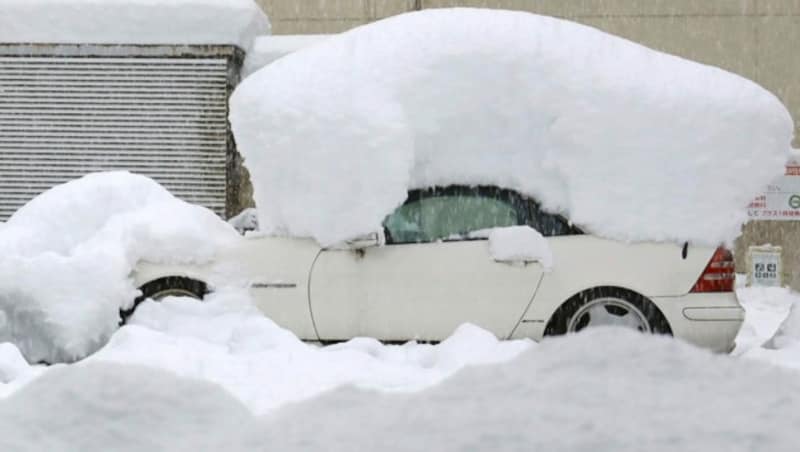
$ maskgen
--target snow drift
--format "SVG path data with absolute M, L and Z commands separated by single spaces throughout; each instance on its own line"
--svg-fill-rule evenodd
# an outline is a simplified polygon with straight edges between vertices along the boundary
M 246 289 L 222 289 L 208 295 L 203 304 L 189 298 L 167 298 L 159 302 L 146 301 L 139 306 L 127 325 L 121 328 L 103 349 L 91 356 L 88 360 L 138 364 L 169 370 L 179 375 L 214 382 L 225 388 L 258 415 L 269 412 L 287 403 L 308 399 L 340 386 L 352 384 L 367 388 L 388 391 L 412 391 L 435 385 L 467 365 L 495 363 L 511 360 L 532 346 L 531 340 L 500 341 L 493 334 L 472 325 L 463 325 L 449 338 L 435 346 L 411 342 L 401 345 L 384 345 L 374 339 L 360 338 L 324 348 L 303 343 L 292 333 L 278 326 L 254 307 Z
M 442 9 L 411 13 L 376 22 L 330 38 L 275 61 L 246 79 L 232 96 L 230 117 L 238 145 L 253 177 L 261 230 L 311 237 L 326 245 L 378 230 L 384 217 L 403 201 L 409 188 L 454 184 L 491 184 L 514 189 L 538 198 L 547 210 L 566 214 L 572 221 L 601 236 L 624 240 L 690 241 L 712 246 L 737 236 L 750 198 L 784 169 L 794 128 L 790 114 L 775 96 L 748 80 L 722 70 L 678 58 L 572 22 L 520 12 L 470 9 Z
M 125 172 L 95 173 L 53 188 L 34 199 L 15 213 L 0 230 L 0 319 L 4 320 L 0 333 L 0 342 L 14 342 L 29 361 L 67 362 L 83 357 L 102 346 L 118 326 L 120 308 L 128 306 L 138 294 L 129 276 L 135 264 L 141 260 L 160 262 L 204 262 L 212 259 L 219 247 L 240 239 L 235 230 L 207 209 L 180 201 L 151 179 Z
M 0 404 L 0 450 L 26 451 L 119 450 L 224 450 L 228 452 L 260 450 L 295 451 L 543 450 L 552 451 L 656 451 L 699 450 L 711 452 L 751 451 L 792 452 L 797 450 L 796 426 L 800 420 L 800 381 L 795 373 L 748 360 L 716 355 L 675 340 L 617 328 L 593 330 L 545 341 L 505 364 L 468 367 L 440 384 L 412 394 L 342 387 L 301 403 L 285 405 L 258 418 L 214 384 L 183 378 L 162 370 L 123 364 L 94 362 L 54 367 Z M 317 360 L 301 374 L 284 370 L 313 363 L 285 348 L 270 362 L 279 366 L 268 373 L 257 359 L 226 367 L 217 362 L 175 359 L 163 362 L 186 372 L 223 374 L 252 399 L 285 396 L 305 390 L 319 394 L 318 375 L 335 376 L 340 369 L 352 376 L 360 370 L 364 378 L 402 380 L 395 372 L 425 349 L 419 345 L 407 356 L 408 347 L 385 347 L 361 342 L 363 360 L 373 355 L 387 366 L 381 372 L 372 372 L 378 367 L 354 365 L 360 351 L 354 342 L 349 354 L 326 347 L 317 351 Z M 162 340 L 148 350 L 154 358 L 175 344 Z M 181 326 L 185 333 L 203 324 L 188 321 Z M 231 344 L 252 337 L 245 334 L 232 337 Z M 421 378 L 429 370 L 420 365 L 416 371 Z M 274 351 L 262 346 L 262 357 Z M 304 380 L 286 386 L 297 375 Z M 242 325 L 244 334 L 253 325 Z M 327 350 L 334 356 L 324 359 Z
M 239 403 L 218 386 L 211 383 L 183 378 L 162 370 L 109 363 L 89 363 L 55 368 L 12 395 L 0 405 L 0 450 L 17 452 L 36 451 L 62 452 L 81 451 L 232 451 L 227 445 L 230 438 L 242 435 L 246 427 L 253 423 L 253 416 Z
M 768 346 L 775 349 L 786 348 L 790 346 L 796 346 L 800 351 L 800 301 L 796 301 L 792 306 L 788 315 L 781 324 L 774 337 L 769 341 Z
M 644 335 L 625 329 L 597 329 L 546 341 L 511 362 L 500 365 L 469 368 L 440 385 L 418 393 L 385 395 L 346 387 L 276 412 L 252 437 L 280 451 L 309 450 L 348 451 L 357 443 L 360 450 L 403 451 L 431 450 L 444 451 L 488 450 L 607 451 L 656 451 L 697 450 L 717 452 L 761 450 L 793 452 L 797 447 L 795 424 L 800 421 L 800 383 L 797 373 L 710 353 L 666 337 Z M 336 415 L 346 406 L 347 416 Z
M 108 44 L 231 44 L 247 49 L 258 35 L 270 33 L 270 25 L 266 16 L 254 0 L 0 0 L 0 43 L 85 43 Z

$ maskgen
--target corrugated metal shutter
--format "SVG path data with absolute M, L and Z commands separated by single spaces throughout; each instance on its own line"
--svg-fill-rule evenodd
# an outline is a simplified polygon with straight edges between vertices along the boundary
M 205 206 L 224 216 L 226 203 L 226 164 L 230 142 L 227 119 L 227 100 L 229 93 L 229 57 L 223 56 L 205 58 L 121 56 L 0 56 L 0 220 L 4 220 L 27 201 L 48 188 L 90 172 L 123 169 L 150 176 L 182 199 Z

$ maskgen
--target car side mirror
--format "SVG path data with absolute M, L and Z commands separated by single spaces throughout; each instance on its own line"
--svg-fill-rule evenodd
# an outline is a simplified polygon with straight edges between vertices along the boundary
M 373 247 L 377 247 L 385 245 L 385 235 L 383 231 L 378 231 L 346 241 L 345 243 L 347 248 L 352 249 L 363 249 Z

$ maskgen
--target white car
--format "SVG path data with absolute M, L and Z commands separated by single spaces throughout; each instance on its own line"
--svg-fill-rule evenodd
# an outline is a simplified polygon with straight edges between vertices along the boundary
M 309 239 L 261 236 L 248 237 L 233 249 L 226 249 L 212 264 L 200 266 L 169 266 L 141 263 L 133 276 L 143 293 L 136 304 L 147 298 L 159 299 L 169 295 L 187 295 L 201 298 L 215 287 L 235 284 L 248 286 L 256 304 L 265 315 L 305 340 L 329 342 L 367 335 L 384 341 L 441 341 L 465 321 L 479 326 L 502 338 L 542 338 L 600 325 L 623 325 L 645 332 L 671 335 L 718 352 L 730 351 L 745 315 L 733 292 L 735 274 L 732 254 L 725 249 L 654 243 L 625 244 L 584 234 L 561 217 L 543 212 L 536 202 L 514 192 L 493 187 L 449 187 L 410 191 L 407 201 L 384 221 L 385 231 L 326 250 Z M 525 224 L 543 233 L 556 260 L 549 272 L 538 262 L 497 262 L 491 256 L 487 239 L 475 238 L 471 231 Z

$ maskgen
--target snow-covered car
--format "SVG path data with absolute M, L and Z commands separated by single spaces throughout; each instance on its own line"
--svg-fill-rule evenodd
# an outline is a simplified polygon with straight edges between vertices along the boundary
M 728 250 L 662 243 L 623 243 L 588 235 L 562 217 L 544 212 L 536 202 L 513 191 L 494 187 L 452 186 L 411 191 L 405 203 L 385 219 L 383 231 L 332 247 L 322 247 L 310 239 L 253 235 L 221 253 L 212 263 L 196 266 L 140 263 L 133 278 L 143 294 L 122 317 L 127 318 L 141 301 L 175 295 L 202 297 L 214 288 L 235 284 L 248 286 L 255 303 L 264 314 L 305 340 L 329 342 L 367 335 L 385 341 L 441 341 L 465 321 L 480 326 L 502 338 L 534 338 L 576 332 L 591 326 L 620 325 L 651 333 L 668 334 L 719 352 L 729 352 L 745 315 L 733 292 L 735 274 L 733 258 Z M 494 236 L 494 231 L 518 230 L 527 225 L 533 238 L 544 236 L 541 253 L 498 253 L 495 248 L 526 246 L 518 233 Z

